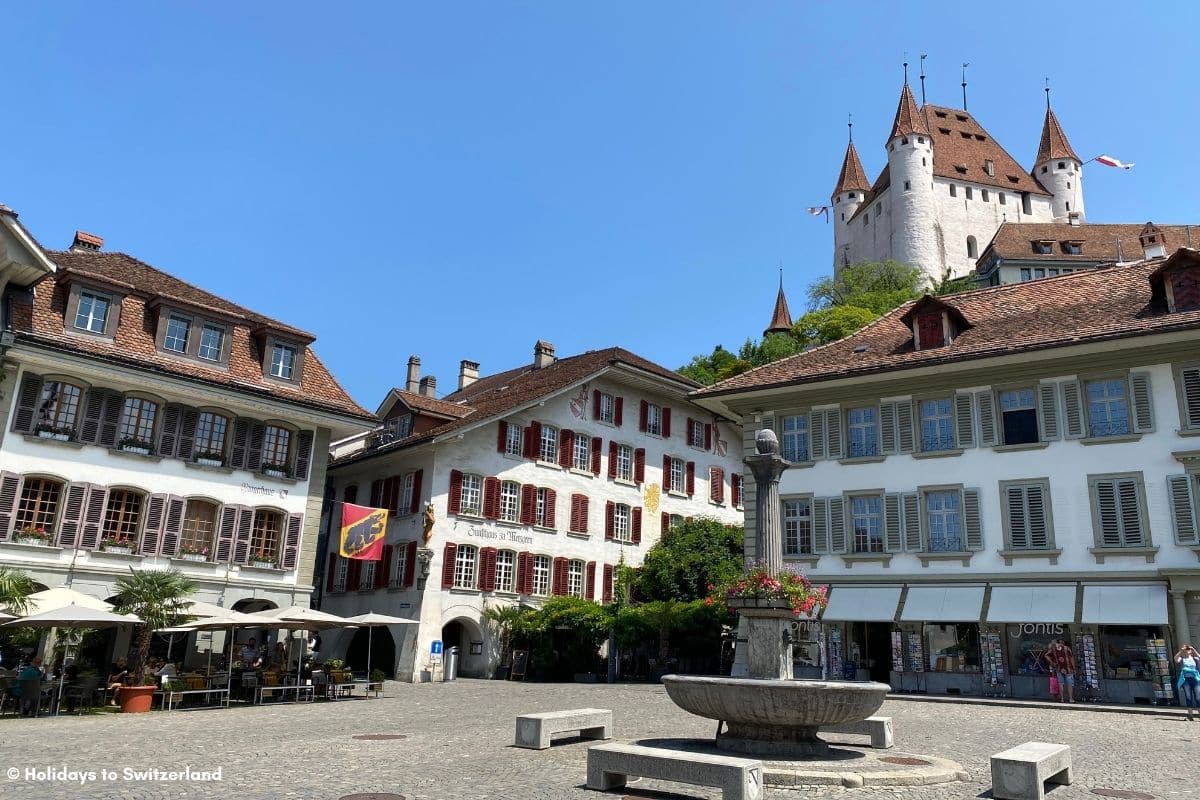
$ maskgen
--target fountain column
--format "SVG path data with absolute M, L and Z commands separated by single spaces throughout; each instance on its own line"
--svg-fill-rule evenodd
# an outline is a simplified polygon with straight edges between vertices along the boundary
M 779 492 L 780 477 L 789 465 L 779 454 L 779 442 L 773 430 L 763 429 L 756 434 L 756 453 L 745 458 L 744 462 L 751 469 L 756 485 L 755 560 L 764 565 L 774 574 L 783 569 L 782 548 L 782 525 Z

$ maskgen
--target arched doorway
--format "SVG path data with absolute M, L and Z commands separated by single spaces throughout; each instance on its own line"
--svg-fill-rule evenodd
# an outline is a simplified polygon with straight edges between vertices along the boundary
M 357 673 L 366 665 L 365 674 L 369 675 L 372 670 L 377 669 L 382 670 L 388 678 L 393 678 L 396 661 L 396 650 L 394 638 L 387 626 L 376 625 L 357 629 L 347 649 L 345 659 L 347 665 Z M 368 665 L 368 650 L 370 661 Z
M 442 639 L 444 650 L 454 647 L 459 647 L 458 675 L 466 677 L 486 677 L 488 663 L 483 647 L 484 635 L 477 622 L 465 617 L 458 617 L 444 625 L 442 631 Z

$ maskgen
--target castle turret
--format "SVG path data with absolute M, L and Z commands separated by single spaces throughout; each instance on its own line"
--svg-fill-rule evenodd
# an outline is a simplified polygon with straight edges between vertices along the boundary
M 1033 176 L 1043 187 L 1053 195 L 1052 210 L 1054 222 L 1066 222 L 1073 219 L 1082 222 L 1084 218 L 1084 201 L 1082 181 L 1082 163 L 1067 139 L 1050 105 L 1047 88 L 1047 108 L 1037 156 L 1034 165 Z
M 764 338 L 771 333 L 790 333 L 793 324 L 783 287 L 781 270 L 779 289 L 771 321 L 763 333 Z
M 917 106 L 906 79 L 903 86 L 892 130 L 887 144 L 888 160 L 890 208 L 884 212 L 892 214 L 893 256 L 897 261 L 919 266 L 934 280 L 940 278 L 945 266 L 939 239 L 940 226 L 933 186 L 933 158 L 932 139 L 925 116 Z
M 837 183 L 831 197 L 835 222 L 834 235 L 835 242 L 834 253 L 834 266 L 835 270 L 850 263 L 849 244 L 851 240 L 849 233 L 850 221 L 861 205 L 865 201 L 870 190 L 870 186 L 853 142 L 851 134 Z

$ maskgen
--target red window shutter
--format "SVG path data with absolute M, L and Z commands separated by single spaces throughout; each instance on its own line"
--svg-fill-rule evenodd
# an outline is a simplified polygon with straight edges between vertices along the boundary
M 712 424 L 704 424 L 704 446 L 705 450 L 711 450 L 712 446 Z
M 739 474 L 733 474 L 731 477 L 731 486 L 732 502 L 735 507 L 740 507 L 742 504 L 742 476 Z
M 698 444 L 694 441 L 693 428 L 694 419 L 689 416 L 686 420 L 685 436 L 688 445 L 691 446 Z
M 376 565 L 375 578 L 375 589 L 383 589 L 387 588 L 393 562 L 394 545 L 385 545 L 383 551 L 383 557 L 380 563 Z
M 497 451 L 503 454 L 506 450 L 508 423 L 502 419 L 498 424 Z
M 495 577 L 497 557 L 497 549 L 489 547 L 481 550 L 480 563 L 478 581 L 478 588 L 482 591 L 495 591 Z
M 536 516 L 537 487 L 532 484 L 523 484 L 521 487 L 521 495 L 520 520 L 522 524 L 531 525 L 535 524 Z
M 601 413 L 601 392 L 598 390 L 594 390 L 592 394 L 592 420 L 599 420 Z
M 544 527 L 557 530 L 556 501 L 556 491 L 547 487 L 545 491 L 544 522 Z
M 637 507 L 632 510 L 632 543 L 637 544 L 641 543 L 642 513 L 642 507 Z
M 489 519 L 497 519 L 499 515 L 500 497 L 500 480 L 492 475 L 484 479 L 484 489 L 483 506 L 484 516 Z
M 586 566 L 584 596 L 586 600 L 594 600 L 595 579 L 596 567 L 596 562 L 588 562 Z
M 533 446 L 534 439 L 532 426 L 526 426 L 523 431 L 523 447 L 522 449 L 524 458 L 536 458 L 536 451 Z
M 614 569 L 613 565 L 605 564 L 603 572 L 603 583 L 602 598 L 604 603 L 609 603 L 613 601 L 614 578 Z
M 648 402 L 645 400 L 641 400 L 639 408 L 639 431 L 644 433 L 647 431 L 648 423 Z
M 372 508 L 378 508 L 382 507 L 383 484 L 383 479 L 376 479 L 372 481 L 370 495 L 370 504 Z
M 458 515 L 460 512 L 463 474 L 458 470 L 451 470 L 450 474 L 447 507 L 448 514 Z
M 423 477 L 423 470 L 419 469 L 413 473 L 412 492 L 410 503 L 409 513 L 416 514 L 420 508 Z
M 415 568 L 417 557 L 417 541 L 412 541 L 407 544 L 407 551 L 405 565 L 405 571 L 403 577 L 403 587 L 410 587 L 414 585 L 415 572 Z
M 710 496 L 713 502 L 719 504 L 723 504 L 724 500 L 724 471 L 720 468 L 712 468 L 710 471 Z
M 618 396 L 614 398 L 614 417 L 613 422 L 617 427 L 621 427 L 623 423 L 623 397 Z
M 605 540 L 610 541 L 614 539 L 615 505 L 613 501 L 606 501 L 605 526 Z
M 662 438 L 670 438 L 671 434 L 671 409 L 668 407 L 663 407 L 661 412 L 662 416 L 661 431 Z
M 689 460 L 686 464 L 686 486 L 685 491 L 689 496 L 693 496 L 695 492 L 695 463 Z
M 584 533 L 588 533 L 588 522 L 590 502 L 588 496 L 581 496 L 580 515 L 580 523 L 579 532 Z
M 578 510 L 579 506 L 578 501 L 580 495 L 572 493 L 570 503 L 569 526 L 568 530 L 574 532 L 578 530 L 577 526 L 578 518 Z
M 541 423 L 537 421 L 532 421 L 528 430 L 528 436 L 529 440 L 527 444 L 529 452 L 529 458 L 537 460 L 540 456 L 542 427 Z
M 609 447 L 608 477 L 611 479 L 615 479 L 617 474 L 617 459 L 618 443 L 610 440 Z
M 570 468 L 572 463 L 575 435 L 574 431 L 567 429 L 560 430 L 558 461 L 560 467 L 565 468 Z
M 599 437 L 593 437 L 591 444 L 591 470 L 594 475 L 598 476 L 601 471 L 601 452 L 603 445 L 603 440 Z
M 447 543 L 444 549 L 442 571 L 442 588 L 447 589 L 453 587 L 456 555 L 458 546 L 454 543 Z
M 333 592 L 334 588 L 334 579 L 337 559 L 341 556 L 335 553 L 329 553 L 326 563 L 326 592 Z
M 348 564 L 347 579 L 347 591 L 353 591 L 360 589 L 360 582 L 362 561 L 357 559 L 351 559 Z
M 640 484 L 645 482 L 645 458 L 646 452 L 644 448 L 637 448 L 634 454 L 634 481 Z
M 532 584 L 533 580 L 532 569 L 532 553 L 525 551 L 521 551 L 517 557 L 517 566 L 516 587 L 518 592 L 529 596 L 532 592 Z
M 668 455 L 664 455 L 662 472 L 661 485 L 662 491 L 666 492 L 670 490 L 671 487 L 670 478 L 671 457 Z
M 552 571 L 553 579 L 552 594 L 558 596 L 566 595 L 567 591 L 567 580 L 568 560 L 564 557 L 558 557 L 553 560 L 553 567 Z
M 660 516 L 660 527 L 661 535 L 665 535 L 669 531 L 670 525 L 670 513 L 663 511 Z

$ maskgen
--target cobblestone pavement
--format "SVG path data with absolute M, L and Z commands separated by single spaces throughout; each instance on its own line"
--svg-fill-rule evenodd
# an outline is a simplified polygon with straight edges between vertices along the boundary
M 719 793 L 685 785 L 638 781 L 626 791 L 602 795 L 584 790 L 586 741 L 571 739 L 544 752 L 512 748 L 514 718 L 518 713 L 589 706 L 613 709 L 617 739 L 713 736 L 716 724 L 676 709 L 660 686 L 546 685 L 461 680 L 452 684 L 389 685 L 383 699 L 130 715 L 111 714 L 39 719 L 0 718 L 0 798 L 107 800 L 193 800 L 205 798 L 334 800 L 356 792 L 393 792 L 412 800 L 506 798 L 559 800 L 608 796 L 716 798 Z M 894 717 L 897 751 L 946 757 L 959 761 L 970 774 L 970 781 L 928 787 L 767 789 L 772 800 L 824 797 L 966 798 L 989 797 L 988 755 L 1027 740 L 1059 741 L 1073 747 L 1076 784 L 1052 790 L 1050 800 L 1095 797 L 1092 788 L 1137 790 L 1162 798 L 1200 798 L 1200 725 L 1174 718 L 1037 709 L 888 701 L 880 713 Z M 222 769 L 220 782 L 126 780 L 123 769 L 181 770 L 188 765 L 194 770 Z M 25 768 L 71 770 L 97 773 L 88 783 L 23 779 Z M 392 741 L 357 741 L 350 737 L 362 734 L 404 734 L 409 738 Z M 116 773 L 116 779 L 101 779 L 102 768 Z

